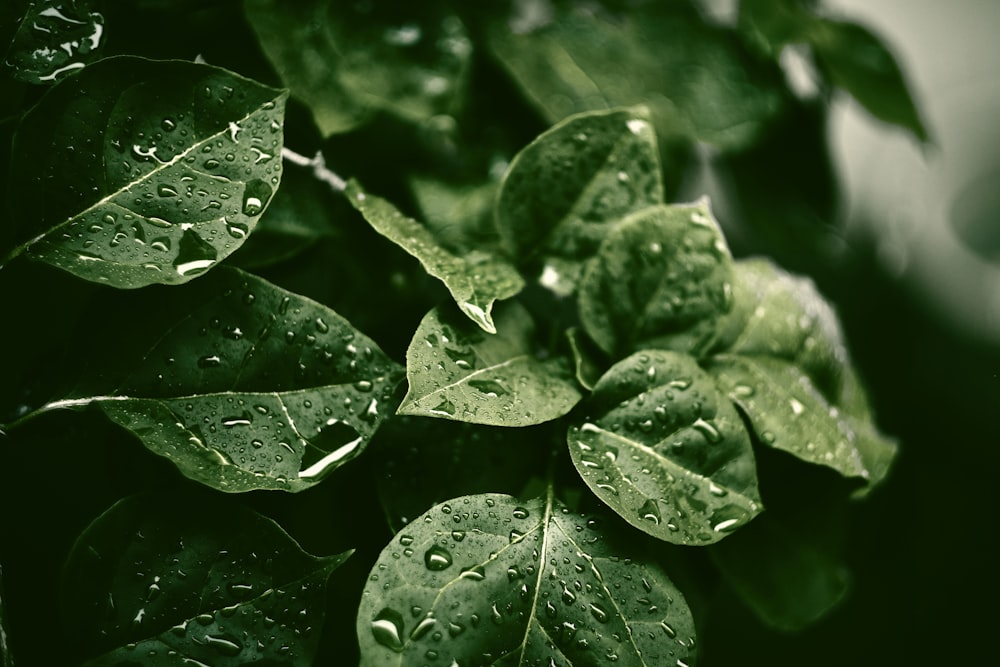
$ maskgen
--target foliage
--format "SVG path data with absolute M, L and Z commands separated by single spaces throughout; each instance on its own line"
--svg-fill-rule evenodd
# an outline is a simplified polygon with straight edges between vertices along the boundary
M 739 161 L 780 135 L 783 120 L 822 104 L 795 97 L 776 63 L 783 45 L 807 41 L 829 86 L 843 87 L 880 117 L 927 138 L 890 53 L 865 28 L 824 18 L 803 2 L 743 0 L 737 26 L 715 25 L 692 3 L 418 3 L 406 9 L 384 3 L 164 2 L 40 1 L 14 4 L 2 85 L 5 175 L 0 286 L 20 327 L 6 342 L 0 451 L 11 471 L 28 451 L 82 500 L 64 538 L 58 596 L 67 642 L 44 645 L 10 603 L 0 606 L 3 664 L 336 664 L 691 665 L 697 660 L 696 630 L 710 587 L 729 586 L 766 624 L 792 631 L 819 619 L 845 595 L 846 579 L 835 549 L 780 510 L 788 501 L 766 469 L 774 460 L 828 473 L 814 497 L 839 508 L 879 484 L 890 470 L 896 445 L 879 433 L 833 311 L 810 280 L 793 276 L 766 259 L 734 259 L 707 197 L 672 204 L 695 152 L 706 146 Z M 84 472 L 69 465 L 68 447 L 88 460 Z M 338 556 L 311 557 L 296 542 Z M 0 558 L 22 563 L 7 544 Z

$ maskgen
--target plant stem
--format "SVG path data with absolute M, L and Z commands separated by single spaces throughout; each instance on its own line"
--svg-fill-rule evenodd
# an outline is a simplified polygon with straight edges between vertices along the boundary
M 9 423 L 5 424 L 0 424 L 0 435 L 6 435 L 11 431 L 16 428 L 40 415 L 53 410 L 78 408 L 87 406 L 94 402 L 101 401 L 128 400 L 132 397 L 124 396 L 92 396 L 90 397 L 71 399 L 63 399 L 50 402 L 26 413 Z
M 313 158 L 308 158 L 286 147 L 282 147 L 282 156 L 286 161 L 300 166 L 311 167 L 314 175 L 317 179 L 328 184 L 336 193 L 342 193 L 345 191 L 347 184 L 345 180 L 333 171 L 326 167 L 325 158 L 320 150 L 318 151 Z

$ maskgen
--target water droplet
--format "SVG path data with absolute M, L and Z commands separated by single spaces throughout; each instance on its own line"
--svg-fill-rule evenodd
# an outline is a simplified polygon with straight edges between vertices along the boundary
M 640 518 L 658 525 L 661 520 L 661 516 L 658 504 L 654 499 L 647 499 L 638 511 L 638 514 Z
M 369 392 L 372 390 L 373 386 L 372 382 L 365 380 L 361 380 L 354 383 L 354 387 L 357 391 L 364 392 Z
M 165 131 L 169 132 L 174 130 L 176 127 L 176 122 L 169 118 L 164 118 L 161 122 L 161 128 Z
M 217 355 L 207 355 L 198 359 L 197 365 L 201 368 L 205 369 L 221 366 L 221 358 Z
M 249 233 L 249 226 L 245 224 L 237 222 L 227 222 L 227 234 L 233 238 L 240 239 L 246 238 Z
M 424 557 L 425 565 L 429 570 L 436 571 L 440 571 L 449 567 L 452 563 L 452 555 L 445 549 L 437 544 L 429 548 L 425 553 Z
M 509 539 L 512 544 L 523 539 L 525 533 L 515 530 L 510 531 Z
M 452 538 L 457 542 L 461 542 L 465 538 L 466 534 L 464 531 L 453 531 L 451 534 Z
M 592 615 L 598 622 L 603 623 L 607 622 L 609 617 L 607 611 L 601 607 L 595 604 L 590 604 L 589 608 Z
M 157 189 L 157 194 L 161 197 L 174 197 L 178 195 L 177 190 L 170 186 L 165 184 L 160 184 Z
M 174 267 L 178 274 L 182 276 L 199 274 L 205 271 L 215 263 L 217 256 L 217 250 L 209 243 L 203 239 L 191 229 L 186 229 L 183 234 L 178 245 L 178 252 L 173 262 Z
M 546 614 L 551 618 L 555 618 L 557 615 L 557 608 L 550 601 L 545 603 L 545 608 Z
M 430 410 L 431 413 L 451 417 L 455 415 L 456 408 L 452 402 L 443 396 L 439 403 L 435 407 Z
M 206 644 L 208 645 L 221 655 L 231 657 L 237 656 L 241 654 L 243 650 L 242 646 L 235 637 L 228 635 L 223 635 L 206 635 L 204 639 Z
M 245 215 L 252 216 L 259 215 L 265 208 L 272 194 L 273 190 L 270 185 L 260 179 L 255 179 L 248 182 L 245 187 L 244 192 L 242 210 Z
M 677 634 L 673 627 L 665 621 L 661 621 L 660 626 L 667 635 L 668 637 L 672 639 L 676 638 Z
M 465 626 L 461 624 L 452 622 L 453 623 L 449 623 L 448 630 L 449 636 L 453 637 L 453 638 L 461 634 L 465 630 Z
M 223 419 L 222 424 L 225 428 L 230 428 L 238 426 L 248 426 L 252 424 L 252 414 L 248 411 L 244 410 L 241 415 L 227 417 Z
M 414 640 L 419 640 L 429 632 L 435 626 L 436 622 L 435 618 L 429 612 L 416 626 L 410 635 L 410 638 Z M 415 609 L 419 609 L 419 607 L 415 607 Z
M 410 546 L 413 544 L 414 538 L 408 535 L 401 535 L 399 541 L 402 546 Z
M 699 417 L 691 426 L 698 431 L 711 443 L 718 443 L 721 439 L 721 435 L 717 428 L 710 422 Z
M 468 384 L 488 397 L 495 398 L 504 396 L 507 392 L 503 386 L 494 380 L 470 380 Z
M 561 598 L 564 603 L 568 605 L 573 604 L 576 600 L 576 596 L 568 587 L 564 586 L 562 592 Z
M 516 519 L 522 520 L 528 518 L 529 514 L 528 509 L 521 507 L 515 507 L 512 512 L 512 516 Z
M 376 615 L 371 624 L 372 635 L 379 644 L 397 652 L 401 652 L 404 646 L 402 638 L 404 627 L 402 615 L 390 608 L 384 608 Z
M 462 570 L 461 577 L 475 581 L 481 581 L 485 579 L 484 567 L 481 565 L 475 565 L 470 567 L 469 567 Z

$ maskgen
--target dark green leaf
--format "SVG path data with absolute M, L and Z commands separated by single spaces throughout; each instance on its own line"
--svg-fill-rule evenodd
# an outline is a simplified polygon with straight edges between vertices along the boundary
M 632 212 L 664 201 L 655 137 L 645 108 L 631 108 L 582 114 L 565 120 L 541 135 L 515 157 L 504 178 L 495 204 L 495 220 L 503 243 L 510 255 L 521 262 L 539 253 L 548 265 L 541 277 L 542 284 L 565 296 L 574 290 L 581 263 L 594 253 L 603 238 L 618 220 Z
M 460 497 L 433 508 L 402 531 L 383 551 L 370 576 L 358 611 L 357 630 L 364 664 L 388 666 L 423 666 L 431 658 L 445 665 L 571 665 L 586 667 L 613 663 L 627 667 L 692 664 L 694 623 L 682 594 L 655 564 L 620 557 L 616 542 L 601 520 L 571 513 L 550 494 L 524 503 L 511 496 L 489 494 Z
M 567 338 L 573 358 L 577 381 L 587 390 L 592 390 L 607 367 L 604 361 L 604 353 L 579 329 L 574 327 L 566 331 Z
M 875 117 L 886 122 L 898 125 L 910 131 L 923 143 L 929 140 L 928 131 L 915 104 L 895 57 L 880 38 L 863 26 L 855 23 L 819 18 L 811 27 L 808 38 L 816 57 L 834 83 L 848 92 Z
M 458 186 L 434 179 L 414 176 L 410 180 L 410 186 L 427 226 L 444 247 L 460 249 L 476 248 L 487 249 L 498 244 L 493 218 L 493 204 L 498 187 L 497 183 L 490 181 L 475 185 Z
M 754 458 L 748 434 L 730 402 L 718 391 L 712 379 L 690 357 L 670 351 L 653 350 L 636 353 L 612 367 L 597 384 L 588 403 L 590 417 L 583 423 L 572 427 L 568 434 L 569 449 L 575 466 L 592 491 L 631 524 L 660 539 L 679 544 L 704 544 L 718 541 L 752 519 L 763 510 L 758 492 Z
M 3 598 L 4 594 L 3 573 L 2 563 L 0 563 L 0 664 L 3 667 L 14 667 L 14 661 L 13 654 L 8 642 L 8 637 L 6 615 Z
M 13 69 L 15 78 L 33 84 L 48 84 L 84 67 L 98 56 L 103 47 L 104 17 L 97 9 L 97 0 L 36 0 L 30 4 L 20 24 L 6 55 L 5 64 Z
M 783 47 L 790 42 L 797 41 L 816 17 L 807 11 L 799 0 L 740 0 L 739 5 L 739 13 L 738 20 L 740 29 L 754 46 L 777 60 Z
M 473 46 L 462 22 L 456 15 L 443 11 L 420 11 L 372 12 L 372 7 L 359 4 L 343 6 L 328 0 L 313 0 L 282 4 L 274 0 L 246 0 L 245 9 L 250 23 L 267 55 L 287 86 L 310 107 L 317 125 L 324 135 L 347 131 L 357 126 L 374 110 L 385 110 L 411 120 L 423 120 L 450 110 L 462 96 Z
M 329 308 L 242 272 L 224 267 L 189 285 L 146 297 L 125 312 L 144 312 L 146 317 L 116 324 L 103 340 L 116 343 L 92 360 L 91 373 L 69 399 L 48 404 L 50 408 L 96 403 L 115 422 L 135 433 L 150 450 L 170 459 L 186 476 L 222 491 L 239 492 L 257 489 L 304 490 L 359 454 L 392 408 L 393 395 L 402 371 L 371 341 Z
M 627 15 L 613 20 L 602 13 L 582 8 L 561 13 L 553 20 L 529 30 L 514 31 L 507 24 L 495 23 L 488 34 L 488 46 L 550 123 L 571 114 L 623 105 L 648 104 L 658 133 L 667 140 L 706 141 L 727 149 L 748 145 L 781 109 L 784 95 L 780 74 L 770 64 L 759 62 L 745 51 L 733 33 L 708 25 L 686 1 L 636 4 Z
M 251 664 L 311 665 L 318 644 L 325 610 L 326 582 L 331 572 L 347 559 L 351 552 L 323 558 L 307 555 L 276 523 L 241 506 L 213 495 L 188 492 L 182 495 L 141 495 L 120 501 L 95 520 L 75 542 L 62 575 L 62 611 L 76 640 L 93 648 L 88 666 L 135 665 L 210 665 L 222 667 Z
M 122 287 L 139 287 L 154 283 L 183 283 L 204 272 L 238 248 L 256 224 L 280 182 L 284 93 L 261 85 L 224 70 L 194 63 L 119 57 L 102 60 L 54 86 L 24 118 L 16 135 L 9 189 L 11 214 L 18 224 L 19 247 L 14 249 L 88 279 Z
M 819 545 L 798 534 L 765 513 L 746 529 L 726 540 L 709 548 L 709 553 L 725 579 L 764 624 L 782 631 L 799 631 L 825 615 L 843 599 L 850 586 L 849 574 L 843 564 Z
M 642 347 L 661 347 L 701 355 L 715 338 L 718 318 L 728 312 L 732 304 L 732 260 L 717 223 L 710 212 L 706 199 L 689 205 L 659 205 L 634 213 L 608 234 L 594 258 L 588 264 L 580 284 L 579 297 L 580 318 L 585 331 L 606 353 L 615 354 Z
M 542 423 L 565 415 L 582 398 L 563 359 L 540 360 L 535 353 L 534 324 L 529 313 L 518 302 L 507 302 L 497 307 L 497 334 L 487 334 L 451 309 L 435 308 L 422 320 L 407 351 L 407 375 L 409 390 L 397 413 L 435 417 L 481 424 L 504 426 L 525 426 Z
M 496 330 L 491 313 L 496 300 L 509 298 L 522 290 L 524 282 L 516 268 L 501 257 L 490 253 L 474 250 L 462 255 L 456 255 L 443 247 L 428 228 L 398 211 L 394 206 L 384 199 L 365 193 L 355 181 L 350 181 L 346 194 L 349 200 L 378 232 L 418 259 L 429 274 L 441 280 L 449 290 L 460 310 L 485 331 L 495 334 Z

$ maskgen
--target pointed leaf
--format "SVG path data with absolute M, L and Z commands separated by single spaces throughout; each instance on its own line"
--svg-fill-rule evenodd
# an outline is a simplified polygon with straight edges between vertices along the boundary
M 461 185 L 413 174 L 409 179 L 410 188 L 428 228 L 446 248 L 493 250 L 498 244 L 497 233 L 493 221 L 493 205 L 499 184 L 492 180 L 474 184 Z
M 703 544 L 716 542 L 746 523 L 763 510 L 757 488 L 755 462 L 748 435 L 731 403 L 717 391 L 712 379 L 689 357 L 674 352 L 656 350 L 639 352 L 614 365 L 599 381 L 588 403 L 590 418 L 568 430 L 568 444 L 575 467 L 593 492 L 629 523 L 660 539 L 679 544 Z
M 393 393 L 403 373 L 375 344 L 329 308 L 240 271 L 223 267 L 195 283 L 144 298 L 148 307 L 136 303 L 124 310 L 132 316 L 127 323 L 109 323 L 111 331 L 99 339 L 119 342 L 91 361 L 92 372 L 70 399 L 49 404 L 54 407 L 96 403 L 115 422 L 133 432 L 152 451 L 170 459 L 186 476 L 225 492 L 239 492 L 257 489 L 304 490 L 359 454 L 392 408 Z M 135 312 L 144 312 L 146 317 L 134 319 Z
M 87 279 L 125 288 L 186 282 L 203 273 L 234 251 L 254 228 L 280 181 L 283 113 L 286 94 L 215 67 L 181 61 L 151 61 L 131 56 L 105 59 L 54 86 L 24 118 L 15 139 L 12 161 L 22 167 L 12 172 L 9 187 L 11 214 L 20 226 L 14 255 L 22 252 Z
M 104 46 L 103 42 L 105 22 L 104 16 L 98 11 L 94 0 L 36 0 L 31 2 L 15 34 L 4 61 L 7 66 L 13 68 L 15 78 L 33 84 L 50 84 L 69 74 L 80 70 L 97 57 Z
M 525 426 L 553 420 L 566 414 L 582 398 L 563 359 L 541 360 L 535 356 L 534 324 L 528 312 L 516 302 L 507 302 L 497 307 L 497 334 L 487 334 L 451 309 L 435 308 L 422 320 L 407 351 L 407 375 L 409 390 L 397 412 L 403 414 L 429 416 L 481 424 L 505 426 Z
M 849 573 L 843 564 L 814 540 L 808 540 L 766 513 L 745 530 L 709 548 L 710 555 L 726 581 L 764 624 L 786 632 L 800 631 L 830 612 L 846 595 L 850 586 Z
M 283 530 L 269 519 L 221 497 L 189 492 L 182 494 L 133 496 L 120 501 L 95 520 L 76 541 L 62 574 L 62 610 L 76 642 L 92 648 L 88 666 L 203 664 L 225 667 L 254 663 L 310 666 L 317 649 L 326 605 L 326 582 L 331 572 L 347 559 L 351 552 L 319 559 L 304 552 Z
M 357 630 L 364 664 L 405 667 L 424 665 L 434 657 L 443 665 L 572 665 L 580 667 L 614 664 L 626 667 L 692 664 L 695 625 L 682 594 L 656 565 L 636 559 L 621 559 L 615 537 L 601 520 L 571 513 L 550 495 L 523 503 L 510 496 L 491 494 L 460 497 L 435 507 L 411 523 L 384 549 L 369 578 L 358 613 Z
M 566 119 L 538 137 L 514 158 L 503 180 L 495 205 L 496 225 L 509 255 L 522 262 L 537 254 L 562 260 L 570 275 L 542 279 L 543 283 L 564 295 L 573 291 L 580 263 L 595 252 L 600 241 L 617 220 L 632 212 L 663 201 L 663 194 L 656 142 L 647 111 L 640 107 L 582 114 Z
M 474 322 L 489 333 L 497 333 L 492 316 L 493 302 L 515 296 L 524 286 L 524 282 L 516 268 L 499 256 L 475 250 L 463 255 L 454 254 L 439 243 L 430 230 L 415 220 L 405 216 L 386 200 L 364 192 L 356 181 L 350 181 L 346 194 L 352 204 L 378 232 L 418 259 L 429 274 L 441 280 L 449 290 L 459 308 Z
M 640 347 L 660 347 L 700 355 L 715 338 L 718 319 L 730 309 L 732 302 L 732 260 L 717 223 L 711 215 L 706 199 L 689 205 L 662 205 L 645 209 L 629 216 L 605 238 L 597 254 L 587 265 L 578 294 L 581 321 L 584 329 L 605 352 L 618 354 Z

